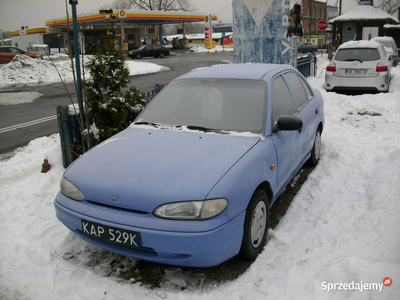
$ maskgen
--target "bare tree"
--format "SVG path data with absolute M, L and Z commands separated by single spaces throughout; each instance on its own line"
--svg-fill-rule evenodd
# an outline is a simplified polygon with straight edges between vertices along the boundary
M 377 8 L 379 8 L 385 11 L 389 14 L 392 15 L 397 12 L 400 8 L 400 1 L 398 0 L 374 0 L 373 2 L 373 6 Z M 361 0 L 357 1 L 360 2 L 360 1 Z
M 197 9 L 191 2 L 191 0 L 115 0 L 109 5 L 113 8 L 118 9 L 130 9 L 145 10 L 149 11 L 153 10 L 160 11 L 192 11 Z
M 392 15 L 400 9 L 400 1 L 398 0 L 382 0 L 379 2 L 381 3 L 375 6 L 387 12 L 391 15 Z

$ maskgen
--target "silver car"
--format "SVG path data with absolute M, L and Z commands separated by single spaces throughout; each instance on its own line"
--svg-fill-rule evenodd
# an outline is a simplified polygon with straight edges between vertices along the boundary
M 327 66 L 325 78 L 325 89 L 328 91 L 346 91 L 350 90 L 357 91 L 364 91 L 387 92 L 389 88 L 390 79 L 391 63 L 387 58 L 384 48 L 380 43 L 369 41 L 350 41 L 341 45 L 338 49 L 331 63 Z

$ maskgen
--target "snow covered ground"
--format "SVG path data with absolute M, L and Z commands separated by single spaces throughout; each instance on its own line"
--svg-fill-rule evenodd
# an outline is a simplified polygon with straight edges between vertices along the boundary
M 400 299 L 400 97 L 400 67 L 394 68 L 390 92 L 385 94 L 350 96 L 328 93 L 323 90 L 325 58 L 319 57 L 318 77 L 308 79 L 314 87 L 320 90 L 325 99 L 326 126 L 322 136 L 323 144 L 321 161 L 305 182 L 278 226 L 269 233 L 271 237 L 263 252 L 247 271 L 235 280 L 220 284 L 204 285 L 182 268 L 167 269 L 160 288 L 151 289 L 133 280 L 123 280 L 118 276 L 126 267 L 136 264 L 133 259 L 125 258 L 97 248 L 79 239 L 56 219 L 53 204 L 60 177 L 63 173 L 59 137 L 55 135 L 34 140 L 27 146 L 18 150 L 12 158 L 0 162 L 0 258 L 0 299 L 164 299 L 264 299 Z M 53 165 L 47 174 L 39 173 L 44 157 Z M 385 277 L 391 277 L 391 286 L 382 286 Z M 381 291 L 367 291 L 373 287 L 374 283 Z

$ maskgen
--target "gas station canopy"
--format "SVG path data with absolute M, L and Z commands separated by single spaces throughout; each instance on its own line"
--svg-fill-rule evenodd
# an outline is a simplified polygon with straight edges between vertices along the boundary
M 199 13 L 177 12 L 153 11 L 140 11 L 118 10 L 113 10 L 102 10 L 97 13 L 83 14 L 77 15 L 77 21 L 79 24 L 91 26 L 102 25 L 111 21 L 112 20 L 123 22 L 126 26 L 128 24 L 145 25 L 155 25 L 179 23 L 199 22 L 204 20 L 205 14 Z M 72 17 L 67 21 L 66 17 L 61 18 L 51 19 L 46 21 L 46 26 L 52 27 L 59 26 L 65 26 L 68 22 L 72 24 Z M 217 15 L 212 15 L 212 21 L 217 21 Z

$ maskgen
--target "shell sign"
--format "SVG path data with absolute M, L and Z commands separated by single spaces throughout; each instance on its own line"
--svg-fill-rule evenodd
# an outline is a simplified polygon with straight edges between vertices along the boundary
M 126 18 L 126 14 L 125 10 L 120 10 L 119 13 L 119 17 L 122 18 Z

